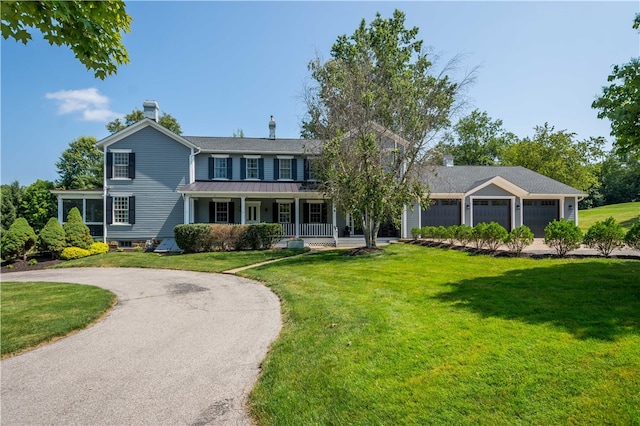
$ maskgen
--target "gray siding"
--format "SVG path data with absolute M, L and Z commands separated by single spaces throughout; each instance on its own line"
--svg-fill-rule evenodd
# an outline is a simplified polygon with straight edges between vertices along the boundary
M 577 199 L 574 197 L 566 197 L 564 200 L 564 218 L 570 221 L 576 222 L 576 218 L 578 205 Z M 570 210 L 569 206 L 572 206 Z
M 513 194 L 493 184 L 481 189 L 469 195 L 476 196 L 512 196 Z
M 413 227 L 414 228 L 420 227 L 420 221 L 421 209 L 418 203 L 410 207 L 407 208 L 407 226 L 406 235 L 409 236 L 412 234 L 410 232 Z
M 209 180 L 209 165 L 208 160 L 211 156 L 210 153 L 197 155 L 195 159 L 195 179 L 201 181 Z M 269 155 L 262 155 L 261 157 L 264 161 L 264 181 L 274 181 L 274 159 L 277 156 Z M 228 157 L 232 159 L 232 171 L 233 175 L 230 180 L 241 180 L 241 161 L 242 155 L 231 155 Z M 301 182 L 304 178 L 304 161 L 302 157 L 294 157 L 296 160 L 296 174 L 293 179 Z
M 184 222 L 184 210 L 182 196 L 176 191 L 189 182 L 189 161 L 190 149 L 150 127 L 147 127 L 111 145 L 106 149 L 131 149 L 136 155 L 136 175 L 134 180 L 108 180 L 109 193 L 129 193 L 136 197 L 136 223 L 128 226 L 112 225 L 107 227 L 107 240 L 144 240 L 153 238 L 160 239 L 174 236 L 173 230 L 175 226 Z

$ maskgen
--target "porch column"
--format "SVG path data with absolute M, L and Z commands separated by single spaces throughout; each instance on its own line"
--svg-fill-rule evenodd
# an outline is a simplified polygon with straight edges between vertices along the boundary
M 61 225 L 63 222 L 63 202 L 62 197 L 61 195 L 57 195 L 58 211 L 58 220 L 60 223 Z
M 190 213 L 190 198 L 188 195 L 184 195 L 183 204 L 183 221 L 184 225 L 189 223 Z
M 246 197 L 242 196 L 241 199 L 241 222 L 240 222 L 243 226 L 246 222 Z
M 407 238 L 407 227 L 408 221 L 407 213 L 407 208 L 406 204 L 403 208 L 402 216 L 401 233 L 401 238 Z
M 337 211 L 335 201 L 332 201 L 332 216 L 333 232 L 333 236 L 336 248 L 338 245 L 338 239 L 339 235 L 337 223 Z
M 189 219 L 189 223 L 195 223 L 195 199 L 191 197 L 189 199 L 189 206 L 190 212 Z
M 295 238 L 299 238 L 300 232 L 299 233 L 300 224 L 299 215 L 300 217 L 299 206 L 299 198 L 295 198 L 295 229 L 294 233 Z

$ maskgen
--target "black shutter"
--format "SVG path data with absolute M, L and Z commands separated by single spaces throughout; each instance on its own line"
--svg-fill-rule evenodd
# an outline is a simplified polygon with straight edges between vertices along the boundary
M 303 168 L 304 172 L 303 177 L 304 181 L 308 181 L 309 179 L 309 160 L 307 159 L 303 159 Z
M 245 180 L 246 178 L 246 158 L 241 158 L 241 180 Z
M 297 161 L 295 158 L 291 160 L 291 178 L 294 180 L 298 180 L 297 173 Z
M 279 210 L 278 205 L 277 203 L 273 203 L 273 223 L 279 223 Z
M 135 224 L 135 197 L 130 195 L 129 200 L 129 223 L 131 224 Z
M 328 208 L 327 203 L 323 203 L 322 205 L 321 212 L 321 223 L 328 223 Z
M 280 178 L 279 167 L 279 160 L 278 158 L 274 158 L 274 175 L 273 179 L 274 181 L 279 179 Z
M 106 160 L 107 164 L 106 176 L 109 180 L 113 177 L 113 153 L 108 151 Z
M 310 210 L 309 203 L 303 203 L 303 216 L 302 223 L 311 223 L 310 216 Z
M 227 179 L 231 180 L 233 177 L 232 170 L 233 172 L 232 163 L 232 158 L 227 158 Z
M 210 180 L 214 179 L 215 158 L 211 157 L 209 157 L 208 162 L 208 177 Z
M 235 206 L 234 202 L 229 202 L 228 205 L 228 223 L 232 224 L 235 223 L 234 217 L 235 215 Z
M 107 224 L 112 224 L 113 222 L 113 198 L 109 195 L 106 200 L 106 216 Z
M 215 223 L 215 202 L 209 202 L 209 223 Z
M 262 180 L 264 180 L 264 159 L 262 158 L 260 158 L 258 162 L 259 163 L 258 168 L 259 166 L 259 178 Z
M 128 170 L 128 177 L 131 179 L 135 179 L 135 166 L 136 168 L 135 159 L 135 153 L 131 152 L 128 157 L 129 161 Z
M 295 223 L 295 216 L 296 212 L 295 203 L 291 203 L 291 207 L 290 209 L 291 213 L 290 218 L 290 223 Z

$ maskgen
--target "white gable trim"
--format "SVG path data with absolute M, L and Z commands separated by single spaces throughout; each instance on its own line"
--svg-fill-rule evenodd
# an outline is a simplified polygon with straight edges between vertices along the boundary
M 105 149 L 109 146 L 143 129 L 149 126 L 169 137 L 173 139 L 177 142 L 189 148 L 194 149 L 197 147 L 187 140 L 169 130 L 150 119 L 146 118 L 129 126 L 124 129 L 109 136 L 101 140 L 96 143 L 96 147 Z
M 469 196 L 490 185 L 495 185 L 501 188 L 510 193 L 520 197 L 527 197 L 531 195 L 530 193 L 520 187 L 505 179 L 500 176 L 495 176 L 489 180 L 465 193 L 465 197 Z

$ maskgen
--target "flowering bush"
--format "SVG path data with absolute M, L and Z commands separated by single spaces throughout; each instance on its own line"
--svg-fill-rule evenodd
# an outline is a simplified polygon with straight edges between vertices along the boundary
M 64 260 L 70 260 L 77 259 L 90 256 L 91 255 L 90 251 L 79 247 L 67 247 L 61 252 L 60 258 Z
M 95 242 L 90 246 L 89 251 L 91 255 L 102 254 L 107 253 L 109 250 L 109 245 L 105 243 L 99 242 Z

